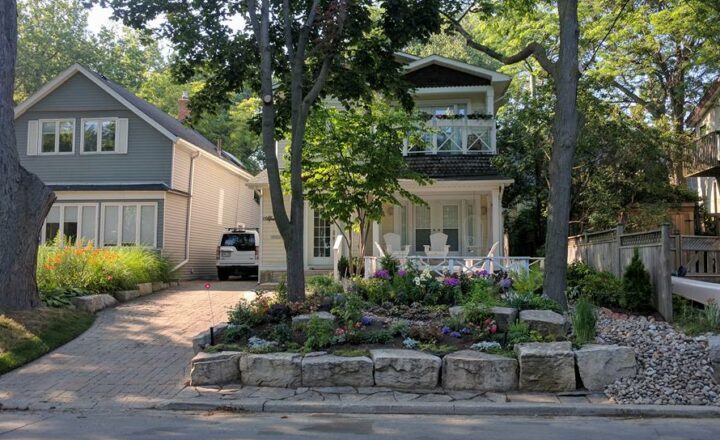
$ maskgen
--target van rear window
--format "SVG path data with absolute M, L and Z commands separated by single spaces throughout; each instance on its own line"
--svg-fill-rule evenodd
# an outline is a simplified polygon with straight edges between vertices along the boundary
M 235 247 L 239 251 L 254 251 L 256 246 L 254 234 L 224 234 L 222 238 L 221 246 L 231 246 Z

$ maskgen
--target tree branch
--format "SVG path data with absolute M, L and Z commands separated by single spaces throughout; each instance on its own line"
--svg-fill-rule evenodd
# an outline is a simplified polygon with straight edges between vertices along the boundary
M 293 47 L 292 28 L 291 24 L 292 22 L 291 17 L 289 0 L 283 0 L 283 14 L 285 23 L 284 24 L 285 43 L 288 57 L 289 60 L 293 60 L 295 55 L 294 46 Z
M 634 102 L 637 104 L 641 105 L 656 118 L 660 117 L 664 114 L 655 104 L 642 98 L 636 94 L 628 87 L 613 79 L 613 85 Z
M 515 64 L 525 60 L 532 56 L 536 59 L 543 69 L 547 72 L 555 79 L 557 72 L 556 64 L 548 58 L 545 48 L 537 42 L 531 42 L 526 47 L 515 54 L 508 56 L 485 45 L 476 42 L 467 30 L 457 21 L 448 15 L 443 13 L 453 26 L 456 32 L 460 34 L 465 39 L 468 46 L 485 54 L 507 65 Z
M 582 66 L 582 71 L 586 71 L 595 60 L 597 53 L 602 46 L 613 30 L 624 12 L 627 5 L 629 4 L 630 0 L 626 0 L 621 7 L 607 31 L 596 47 L 595 47 L 591 56 L 589 60 Z

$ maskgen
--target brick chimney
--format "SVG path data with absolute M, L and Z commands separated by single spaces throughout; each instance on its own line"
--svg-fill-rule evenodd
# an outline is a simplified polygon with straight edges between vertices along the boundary
M 177 119 L 183 123 L 190 115 L 190 113 L 188 105 L 189 101 L 189 94 L 187 91 L 183 91 L 181 96 L 178 101 L 178 114 Z

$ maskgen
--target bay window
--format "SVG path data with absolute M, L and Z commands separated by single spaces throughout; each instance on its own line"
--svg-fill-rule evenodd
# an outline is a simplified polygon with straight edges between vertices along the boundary
M 102 246 L 130 246 L 135 245 L 157 247 L 157 203 L 124 203 L 122 204 L 104 204 L 102 219 Z

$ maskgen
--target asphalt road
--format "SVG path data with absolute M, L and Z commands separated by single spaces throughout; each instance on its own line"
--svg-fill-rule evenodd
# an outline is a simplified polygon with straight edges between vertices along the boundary
M 145 410 L 130 412 L 0 412 L 0 439 L 202 439 L 333 439 L 444 439 L 561 440 L 630 439 L 634 440 L 655 439 L 712 440 L 720 438 L 720 419 L 622 419 L 580 418 L 461 417 L 384 415 L 316 415 L 302 414 L 285 416 L 268 414 L 196 413 L 179 413 Z

